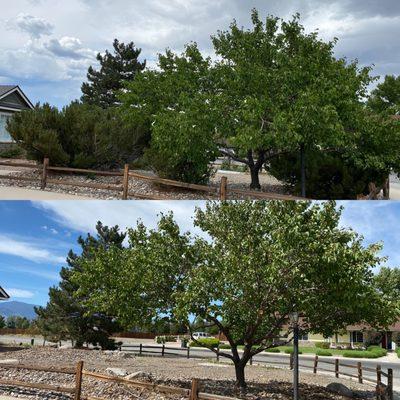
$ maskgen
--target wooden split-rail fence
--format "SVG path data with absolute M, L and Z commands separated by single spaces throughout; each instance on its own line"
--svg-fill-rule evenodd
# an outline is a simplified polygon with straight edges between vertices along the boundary
M 338 378 L 342 377 L 353 378 L 362 384 L 366 382 L 375 386 L 377 400 L 393 400 L 393 370 L 389 368 L 386 372 L 382 370 L 382 366 L 377 364 L 375 368 L 368 367 L 359 362 L 355 365 L 350 363 L 346 360 L 340 359 L 331 359 L 321 358 L 316 355 L 312 360 L 311 366 L 304 363 L 304 359 L 300 359 L 299 368 L 307 370 L 311 370 L 315 375 L 319 372 L 326 374 L 331 374 Z M 138 345 L 121 345 L 120 351 L 127 351 L 135 353 L 139 355 L 153 355 L 170 356 L 190 358 L 204 358 L 204 355 L 196 354 L 190 347 L 184 348 L 174 347 L 137 344 Z M 259 364 L 264 363 L 293 369 L 293 354 L 288 357 L 284 357 L 278 361 L 273 353 L 262 353 L 263 359 L 257 359 L 257 361 L 250 359 L 250 366 L 255 362 Z M 215 355 L 217 361 L 221 360 L 218 351 Z M 354 370 L 354 374 L 348 371 Z M 327 366 L 331 366 L 330 370 Z M 374 378 L 370 375 L 373 374 Z
M 74 400 L 109 400 L 90 396 L 83 396 L 83 385 L 85 377 L 93 379 L 112 383 L 121 384 L 143 390 L 148 390 L 153 392 L 179 395 L 180 398 L 186 398 L 190 400 L 239 400 L 234 398 L 202 392 L 202 388 L 201 381 L 197 379 L 192 379 L 190 388 L 178 387 L 163 385 L 147 382 L 131 380 L 125 378 L 106 375 L 95 372 L 84 370 L 84 365 L 83 361 L 79 361 L 75 368 L 71 367 L 58 368 L 56 367 L 46 367 L 23 364 L 0 364 L 0 369 L 12 369 L 38 371 L 63 374 L 75 375 L 75 385 L 69 387 L 60 385 L 39 383 L 0 378 L 0 386 L 15 388 L 23 388 L 34 389 L 47 392 L 64 393 L 71 395 Z
M 48 158 L 45 158 L 42 165 L 37 165 L 26 163 L 18 163 L 7 161 L 0 161 L 0 166 L 32 169 L 38 171 L 41 175 L 40 180 L 35 177 L 19 175 L 1 175 L 0 179 L 4 179 L 40 183 L 41 190 L 44 190 L 48 184 L 59 186 L 71 186 L 111 191 L 120 192 L 122 200 L 126 200 L 131 197 L 141 199 L 159 200 L 170 199 L 164 196 L 143 194 L 129 191 L 129 180 L 131 177 L 137 179 L 147 181 L 164 186 L 208 193 L 212 197 L 218 198 L 221 200 L 227 200 L 231 194 L 245 198 L 260 199 L 293 200 L 303 199 L 294 196 L 284 195 L 276 193 L 271 193 L 237 189 L 229 187 L 227 177 L 221 177 L 219 187 L 205 185 L 193 184 L 141 174 L 131 170 L 129 164 L 125 165 L 123 170 L 113 171 L 103 171 L 99 170 L 75 168 L 51 166 Z M 53 179 L 49 177 L 49 172 L 53 172 L 75 174 L 83 174 L 97 176 L 112 176 L 121 178 L 120 184 L 108 184 L 84 182 L 78 182 L 73 180 Z

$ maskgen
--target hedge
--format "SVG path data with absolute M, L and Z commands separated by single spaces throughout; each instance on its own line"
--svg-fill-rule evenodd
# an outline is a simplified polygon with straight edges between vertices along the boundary
M 329 349 L 330 347 L 330 343 L 328 342 L 316 342 L 315 345 L 316 348 L 323 349 Z
M 277 348 L 268 348 L 270 349 L 266 349 L 265 352 L 274 353 L 280 353 L 280 350 Z
M 367 350 L 378 354 L 382 357 L 387 355 L 387 350 L 378 346 L 371 346 L 367 348 Z
M 321 349 L 317 350 L 315 354 L 318 356 L 332 356 L 333 354 L 329 351 L 325 349 Z
M 291 348 L 292 349 L 287 349 L 283 351 L 287 354 L 293 354 L 294 350 Z M 298 354 L 302 354 L 302 350 L 301 352 L 299 349 Z
M 359 350 L 361 351 L 353 350 L 349 350 L 351 351 L 347 351 L 343 352 L 343 357 L 352 358 L 371 358 L 369 359 L 378 358 L 382 356 L 377 352 L 373 351 L 365 351 Z
M 208 347 L 217 348 L 220 342 L 218 339 L 214 338 L 202 338 L 204 339 L 199 339 L 195 342 L 193 341 L 188 345 L 191 347 Z

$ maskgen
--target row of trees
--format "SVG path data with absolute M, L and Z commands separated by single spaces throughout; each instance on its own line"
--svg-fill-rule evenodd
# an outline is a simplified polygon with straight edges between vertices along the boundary
M 88 82 L 83 84 L 81 103 L 72 105 L 59 112 L 48 106 L 38 107 L 35 111 L 23 113 L 10 122 L 8 129 L 30 156 L 40 160 L 46 153 L 56 163 L 78 166 L 119 165 L 143 155 L 145 162 L 161 176 L 197 183 L 206 183 L 212 172 L 210 165 L 219 155 L 226 155 L 248 167 L 252 177 L 251 188 L 260 189 L 259 174 L 263 168 L 301 193 L 323 198 L 354 198 L 358 193 L 367 192 L 369 181 L 381 186 L 391 171 L 400 171 L 400 121 L 390 118 L 400 110 L 400 78 L 389 77 L 369 96 L 368 87 L 374 80 L 370 68 L 360 68 L 357 63 L 334 57 L 336 40 L 325 42 L 315 33 L 306 33 L 297 15 L 287 22 L 269 15 L 263 23 L 257 11 L 252 11 L 252 29 L 244 30 L 233 22 L 228 30 L 218 32 L 212 39 L 216 60 L 204 56 L 195 43 L 187 45 L 183 54 L 178 55 L 169 50 L 159 56 L 157 70 L 145 69 L 145 62 L 139 62 L 141 51 L 131 43 L 125 45 L 114 40 L 114 54 L 97 55 L 101 70 L 89 69 Z
M 128 245 L 121 246 L 125 234 L 119 233 L 118 227 L 109 228 L 98 225 L 98 236 L 80 240 L 83 249 L 82 256 L 68 256 L 68 267 L 63 269 L 60 286 L 50 290 L 50 300 L 47 307 L 37 310 L 42 325 L 51 332 L 63 332 L 66 338 L 80 336 L 79 344 L 90 339 L 94 326 L 100 326 L 95 317 L 118 324 L 119 329 L 138 329 L 147 330 L 151 327 L 182 327 L 188 332 L 205 329 L 225 335 L 233 351 L 211 349 L 234 362 L 238 386 L 246 387 L 244 368 L 252 356 L 279 343 L 291 341 L 291 329 L 288 316 L 293 311 L 303 312 L 302 331 L 321 333 L 327 337 L 343 330 L 346 326 L 363 322 L 380 331 L 396 320 L 400 314 L 398 291 L 400 287 L 399 270 L 384 269 L 377 277 L 372 272 L 385 261 L 379 255 L 381 244 L 372 244 L 365 248 L 361 235 L 339 225 L 341 211 L 335 203 L 313 204 L 306 202 L 250 202 L 209 203 L 204 210 L 197 209 L 194 219 L 195 226 L 203 233 L 197 235 L 181 232 L 172 214 L 161 215 L 156 229 L 148 229 L 140 222 L 127 232 Z M 112 331 L 105 328 L 100 331 L 106 335 Z M 244 345 L 243 353 L 238 352 L 238 345 Z M 390 285 L 386 285 L 387 275 L 391 276 Z M 78 330 L 74 324 L 84 320 Z
M 34 328 L 35 326 L 35 322 L 28 319 L 28 318 L 20 316 L 8 316 L 6 319 L 4 316 L 0 315 L 0 329 L 6 328 L 11 329 L 25 329 Z

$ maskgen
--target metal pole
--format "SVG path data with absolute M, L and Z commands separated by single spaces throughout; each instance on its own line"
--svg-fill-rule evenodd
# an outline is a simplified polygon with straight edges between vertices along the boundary
M 299 384 L 299 362 L 298 358 L 299 354 L 298 355 L 299 339 L 299 327 L 297 321 L 294 326 L 294 342 L 293 363 L 293 399 L 295 400 L 299 400 L 298 388 Z

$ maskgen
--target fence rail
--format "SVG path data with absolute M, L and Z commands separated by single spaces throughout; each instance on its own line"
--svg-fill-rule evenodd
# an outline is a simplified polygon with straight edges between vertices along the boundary
M 153 383 L 131 380 L 124 378 L 105 375 L 96 372 L 88 371 L 83 369 L 84 363 L 80 360 L 75 367 L 49 368 L 38 366 L 23 364 L 0 364 L 0 369 L 21 369 L 64 374 L 71 374 L 75 375 L 75 387 L 69 387 L 51 384 L 37 383 L 0 378 L 0 386 L 30 388 L 45 391 L 73 394 L 73 400 L 106 400 L 106 399 L 89 396 L 86 397 L 82 396 L 82 389 L 84 377 L 125 385 L 147 390 L 170 394 L 177 394 L 181 397 L 184 396 L 191 400 L 239 400 L 232 397 L 228 397 L 209 393 L 201 392 L 201 382 L 197 379 L 193 379 L 190 388 L 177 387 L 157 384 Z
M 2 175 L 0 179 L 34 182 L 40 183 L 41 190 L 44 190 L 48 184 L 62 186 L 72 186 L 106 190 L 120 192 L 122 200 L 126 200 L 131 197 L 154 200 L 170 199 L 160 195 L 146 195 L 129 191 L 129 178 L 134 178 L 169 187 L 180 188 L 189 190 L 205 192 L 221 200 L 228 200 L 230 194 L 240 195 L 244 197 L 264 199 L 289 200 L 298 200 L 303 198 L 275 193 L 261 192 L 229 188 L 227 177 L 221 177 L 219 187 L 187 183 L 183 182 L 146 175 L 131 171 L 128 164 L 125 165 L 123 170 L 115 171 L 105 171 L 89 169 L 51 166 L 48 158 L 45 158 L 42 165 L 36 165 L 24 163 L 15 163 L 7 161 L 0 161 L 0 166 L 14 167 L 32 169 L 41 173 L 41 178 L 35 178 L 22 176 Z M 102 176 L 108 176 L 121 177 L 120 184 L 85 183 L 65 180 L 49 179 L 48 175 L 50 171 L 77 174 L 84 174 Z
M 382 366 L 377 364 L 376 368 L 365 367 L 360 361 L 355 365 L 347 363 L 340 359 L 334 359 L 330 360 L 322 359 L 316 355 L 312 360 L 312 366 L 300 362 L 299 367 L 303 369 L 310 369 L 315 375 L 319 371 L 331 373 L 337 378 L 341 376 L 355 378 L 360 383 L 368 382 L 376 385 L 376 395 L 378 400 L 393 400 L 393 370 L 389 368 L 386 373 L 382 370 Z M 204 358 L 204 356 L 192 354 L 190 347 L 185 348 L 149 345 L 137 344 L 138 345 L 131 344 L 119 346 L 121 351 L 127 351 L 137 353 L 138 355 L 157 354 L 163 356 L 170 356 L 192 358 Z M 257 363 L 265 363 L 287 367 L 293 370 L 293 355 L 289 357 L 281 360 L 257 360 Z M 376 374 L 376 379 L 372 379 L 369 375 L 365 377 L 364 371 Z M 344 371 L 343 368 L 348 368 L 356 370 L 354 374 Z M 273 357 L 273 353 L 263 353 L 264 358 Z M 334 366 L 334 369 L 323 368 L 323 364 Z M 221 356 L 217 353 L 215 356 L 218 362 Z M 386 384 L 382 381 L 382 377 L 387 378 Z M 250 366 L 255 361 L 250 358 Z

